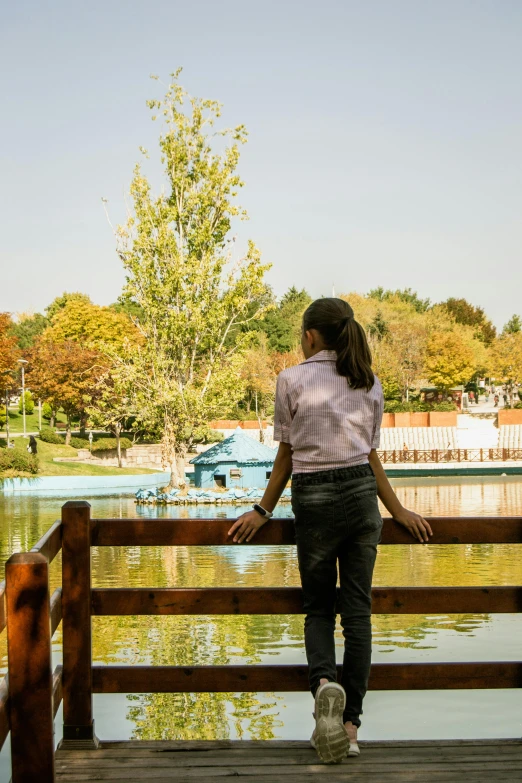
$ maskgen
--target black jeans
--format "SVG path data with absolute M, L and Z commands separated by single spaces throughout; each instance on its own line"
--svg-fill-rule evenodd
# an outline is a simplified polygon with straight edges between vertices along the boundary
M 376 480 L 369 464 L 358 466 L 292 475 L 292 506 L 294 513 L 298 561 L 302 584 L 305 615 L 305 641 L 311 691 L 314 696 L 321 678 L 337 681 L 334 637 L 336 612 L 340 613 L 345 644 L 341 684 L 345 688 L 347 701 L 343 719 L 359 726 L 363 699 L 366 693 L 371 662 L 371 586 L 376 554 L 382 528 L 382 519 L 378 508 Z M 337 601 L 337 563 L 339 567 L 340 589 Z

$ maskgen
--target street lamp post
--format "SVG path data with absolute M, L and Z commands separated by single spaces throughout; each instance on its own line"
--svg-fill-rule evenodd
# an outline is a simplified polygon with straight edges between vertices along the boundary
M 10 437 L 9 425 L 9 371 L 5 370 L 0 373 L 0 375 L 4 376 L 3 381 L 5 381 L 5 407 L 6 425 L 5 423 L 6 430 L 6 434 L 7 446 L 9 446 L 9 435 Z
M 22 359 L 17 360 L 21 364 L 22 376 L 22 400 L 23 422 L 23 433 L 24 439 L 26 436 L 26 423 L 25 400 L 25 379 L 24 372 L 25 366 L 29 361 Z
M 7 445 L 8 447 L 10 442 L 9 419 L 9 393 L 6 385 L 5 396 L 5 400 L 6 422 L 6 435 Z

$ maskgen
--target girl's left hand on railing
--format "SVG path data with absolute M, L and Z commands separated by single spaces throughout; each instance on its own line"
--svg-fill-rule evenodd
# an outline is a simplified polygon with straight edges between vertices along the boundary
M 242 514 L 233 525 L 228 532 L 228 536 L 234 535 L 233 539 L 234 543 L 241 543 L 244 541 L 248 542 L 255 536 L 257 532 L 267 521 L 262 515 L 253 510 Z

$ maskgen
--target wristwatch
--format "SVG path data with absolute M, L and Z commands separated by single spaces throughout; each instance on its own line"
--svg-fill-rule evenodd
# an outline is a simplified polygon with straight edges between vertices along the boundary
M 257 503 L 253 505 L 253 509 L 268 520 L 273 517 L 273 513 L 268 511 L 258 504 Z

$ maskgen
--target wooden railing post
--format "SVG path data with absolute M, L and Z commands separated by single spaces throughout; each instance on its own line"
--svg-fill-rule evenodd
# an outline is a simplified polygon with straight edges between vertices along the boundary
M 62 617 L 63 639 L 63 740 L 59 747 L 70 749 L 99 747 L 94 728 L 92 696 L 92 644 L 91 621 L 91 529 L 90 504 L 85 501 L 69 501 L 62 506 Z
M 54 783 L 54 730 L 52 684 L 50 610 L 49 602 L 48 563 L 46 558 L 38 553 L 13 554 L 6 564 L 6 589 L 9 699 L 12 763 L 12 783 Z

